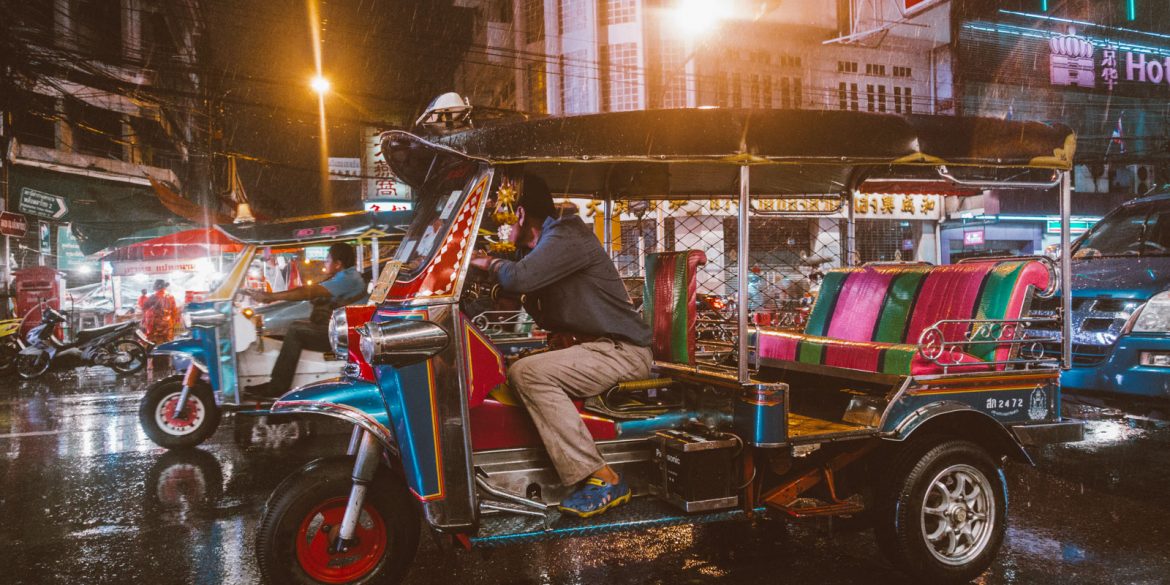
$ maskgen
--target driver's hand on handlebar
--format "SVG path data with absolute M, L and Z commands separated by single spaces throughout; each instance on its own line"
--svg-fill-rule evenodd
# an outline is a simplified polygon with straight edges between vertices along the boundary
M 486 251 L 482 250 L 475 251 L 471 260 L 471 266 L 489 273 L 491 264 L 494 259 Z
M 255 300 L 261 303 L 269 303 L 272 299 L 272 294 L 261 290 L 246 289 L 243 292 Z

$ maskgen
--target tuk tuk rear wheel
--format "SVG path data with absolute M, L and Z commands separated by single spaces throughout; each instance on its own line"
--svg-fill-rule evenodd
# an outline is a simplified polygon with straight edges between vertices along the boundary
M 405 576 L 418 548 L 420 522 L 417 508 L 400 480 L 396 480 L 384 469 L 380 469 L 369 487 L 355 536 L 357 541 L 344 552 L 331 552 L 352 485 L 352 458 L 344 457 L 313 461 L 285 480 L 269 498 L 257 533 L 256 554 L 259 567 L 265 582 L 275 584 L 344 584 L 399 583 Z
M 200 444 L 215 432 L 221 420 L 221 411 L 216 403 L 214 393 L 208 385 L 202 382 L 195 385 L 189 392 L 185 411 L 182 417 L 177 417 L 175 412 L 182 387 L 182 376 L 171 376 L 150 386 L 141 400 L 138 415 L 140 424 L 149 438 L 159 446 L 170 449 L 190 448 Z
M 875 534 L 879 547 L 897 567 L 925 583 L 967 583 L 985 571 L 995 559 L 1005 534 L 1006 486 L 1000 467 L 985 449 L 969 441 L 943 439 L 911 443 L 900 453 L 896 455 L 875 510 Z

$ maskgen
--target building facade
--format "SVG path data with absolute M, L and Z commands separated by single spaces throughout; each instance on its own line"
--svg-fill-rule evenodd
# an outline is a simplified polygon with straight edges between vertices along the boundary
M 60 268 L 74 282 L 98 278 L 96 263 L 77 259 L 76 248 L 88 254 L 104 248 L 123 235 L 176 219 L 152 192 L 150 178 L 205 197 L 211 185 L 205 146 L 209 129 L 200 61 L 203 27 L 198 0 L 156 3 L 139 0 L 52 0 L 44 2 L 13 4 L 4 27 L 12 45 L 5 47 L 7 75 L 3 90 L 5 165 L 5 210 L 25 215 L 31 228 L 26 238 L 13 241 L 7 267 L 16 269 L 38 264 Z

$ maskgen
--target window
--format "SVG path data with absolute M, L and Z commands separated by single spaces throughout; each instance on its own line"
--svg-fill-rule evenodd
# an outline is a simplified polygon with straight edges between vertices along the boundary
M 838 73 L 858 73 L 858 62 L 838 61 L 837 68 Z M 867 65 L 867 69 L 871 66 Z
M 759 108 L 762 106 L 761 91 L 761 82 L 759 74 L 752 74 L 750 78 L 750 86 L 751 104 L 753 108 Z
M 607 0 L 605 7 L 605 24 L 612 25 L 633 22 L 636 17 L 636 0 Z
M 894 89 L 894 110 L 897 114 L 902 112 L 902 88 L 895 86 Z
M 732 106 L 736 108 L 743 108 L 742 79 L 739 73 L 732 74 Z
M 790 79 L 785 77 L 780 79 L 781 108 L 790 109 L 792 106 Z
M 877 86 L 878 92 L 878 112 L 886 112 L 886 86 L 882 85 Z
M 911 87 L 903 87 L 904 110 L 906 114 L 912 114 L 913 112 L 911 94 Z
M 639 93 L 637 63 L 638 57 L 636 42 L 605 45 L 601 46 L 601 108 L 605 111 L 627 111 L 639 109 Z M 724 83 L 724 94 L 727 89 Z
M 525 39 L 527 43 L 532 43 L 544 40 L 544 4 L 543 0 L 526 0 L 525 9 Z
M 121 0 L 75 0 L 72 13 L 74 33 L 80 49 L 105 58 L 118 58 L 122 50 L 121 17 Z
M 844 82 L 839 82 L 838 91 L 839 109 L 843 111 L 847 109 L 847 84 Z
M 907 67 L 897 66 L 893 66 L 892 72 L 894 77 L 911 77 L 911 68 Z
M 875 111 L 875 99 L 874 86 L 871 84 L 867 84 L 866 87 L 867 107 L 867 111 L 871 112 Z
M 588 58 L 586 49 L 565 53 L 562 58 L 562 65 L 561 102 L 565 115 L 589 113 L 589 93 L 588 83 L 589 69 L 586 65 Z
M 763 107 L 768 108 L 774 107 L 773 98 L 773 81 L 771 75 L 765 75 L 763 78 Z
M 488 4 L 488 9 L 487 20 L 500 23 L 511 23 L 513 19 L 512 6 L 511 0 L 491 0 Z
M 527 68 L 528 95 L 529 103 L 529 110 L 533 113 L 544 114 L 548 114 L 548 107 L 546 91 L 546 69 L 545 65 L 542 61 L 541 63 L 530 63 Z
M 559 2 L 560 8 L 558 23 L 558 33 L 563 36 L 567 32 L 579 30 L 585 23 L 586 19 L 586 11 L 585 0 L 562 0 Z
M 19 105 L 11 111 L 12 121 L 12 131 L 17 140 L 22 144 L 51 148 L 55 148 L 55 124 L 57 99 L 53 97 L 30 92 L 16 91 L 13 102 Z
M 853 111 L 859 111 L 858 87 L 858 83 L 850 83 L 850 109 Z
M 663 108 L 683 108 L 688 106 L 686 102 L 685 47 L 682 41 L 665 39 L 663 38 L 660 45 L 661 72 L 662 86 L 661 91 Z
M 794 78 L 793 81 L 793 92 L 794 96 L 793 101 L 793 107 L 797 108 L 797 109 L 801 108 L 802 102 L 802 80 L 799 78 Z
M 94 107 L 73 99 L 66 101 L 66 113 L 69 119 L 75 122 L 73 135 L 75 150 L 83 154 L 122 160 L 123 156 L 122 145 L 123 141 L 122 114 Z
M 720 107 L 729 107 L 729 75 L 725 73 L 719 74 L 716 80 L 716 93 L 717 105 Z
M 877 76 L 886 76 L 886 69 L 885 65 L 867 64 L 866 67 L 866 75 Z

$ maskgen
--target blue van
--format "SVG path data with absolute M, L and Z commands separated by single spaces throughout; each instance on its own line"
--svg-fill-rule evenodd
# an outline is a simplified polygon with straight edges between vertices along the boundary
M 1073 244 L 1072 284 L 1073 367 L 1062 375 L 1061 384 L 1070 392 L 1109 398 L 1150 398 L 1170 401 L 1170 234 L 1170 191 L 1127 202 L 1108 214 Z

